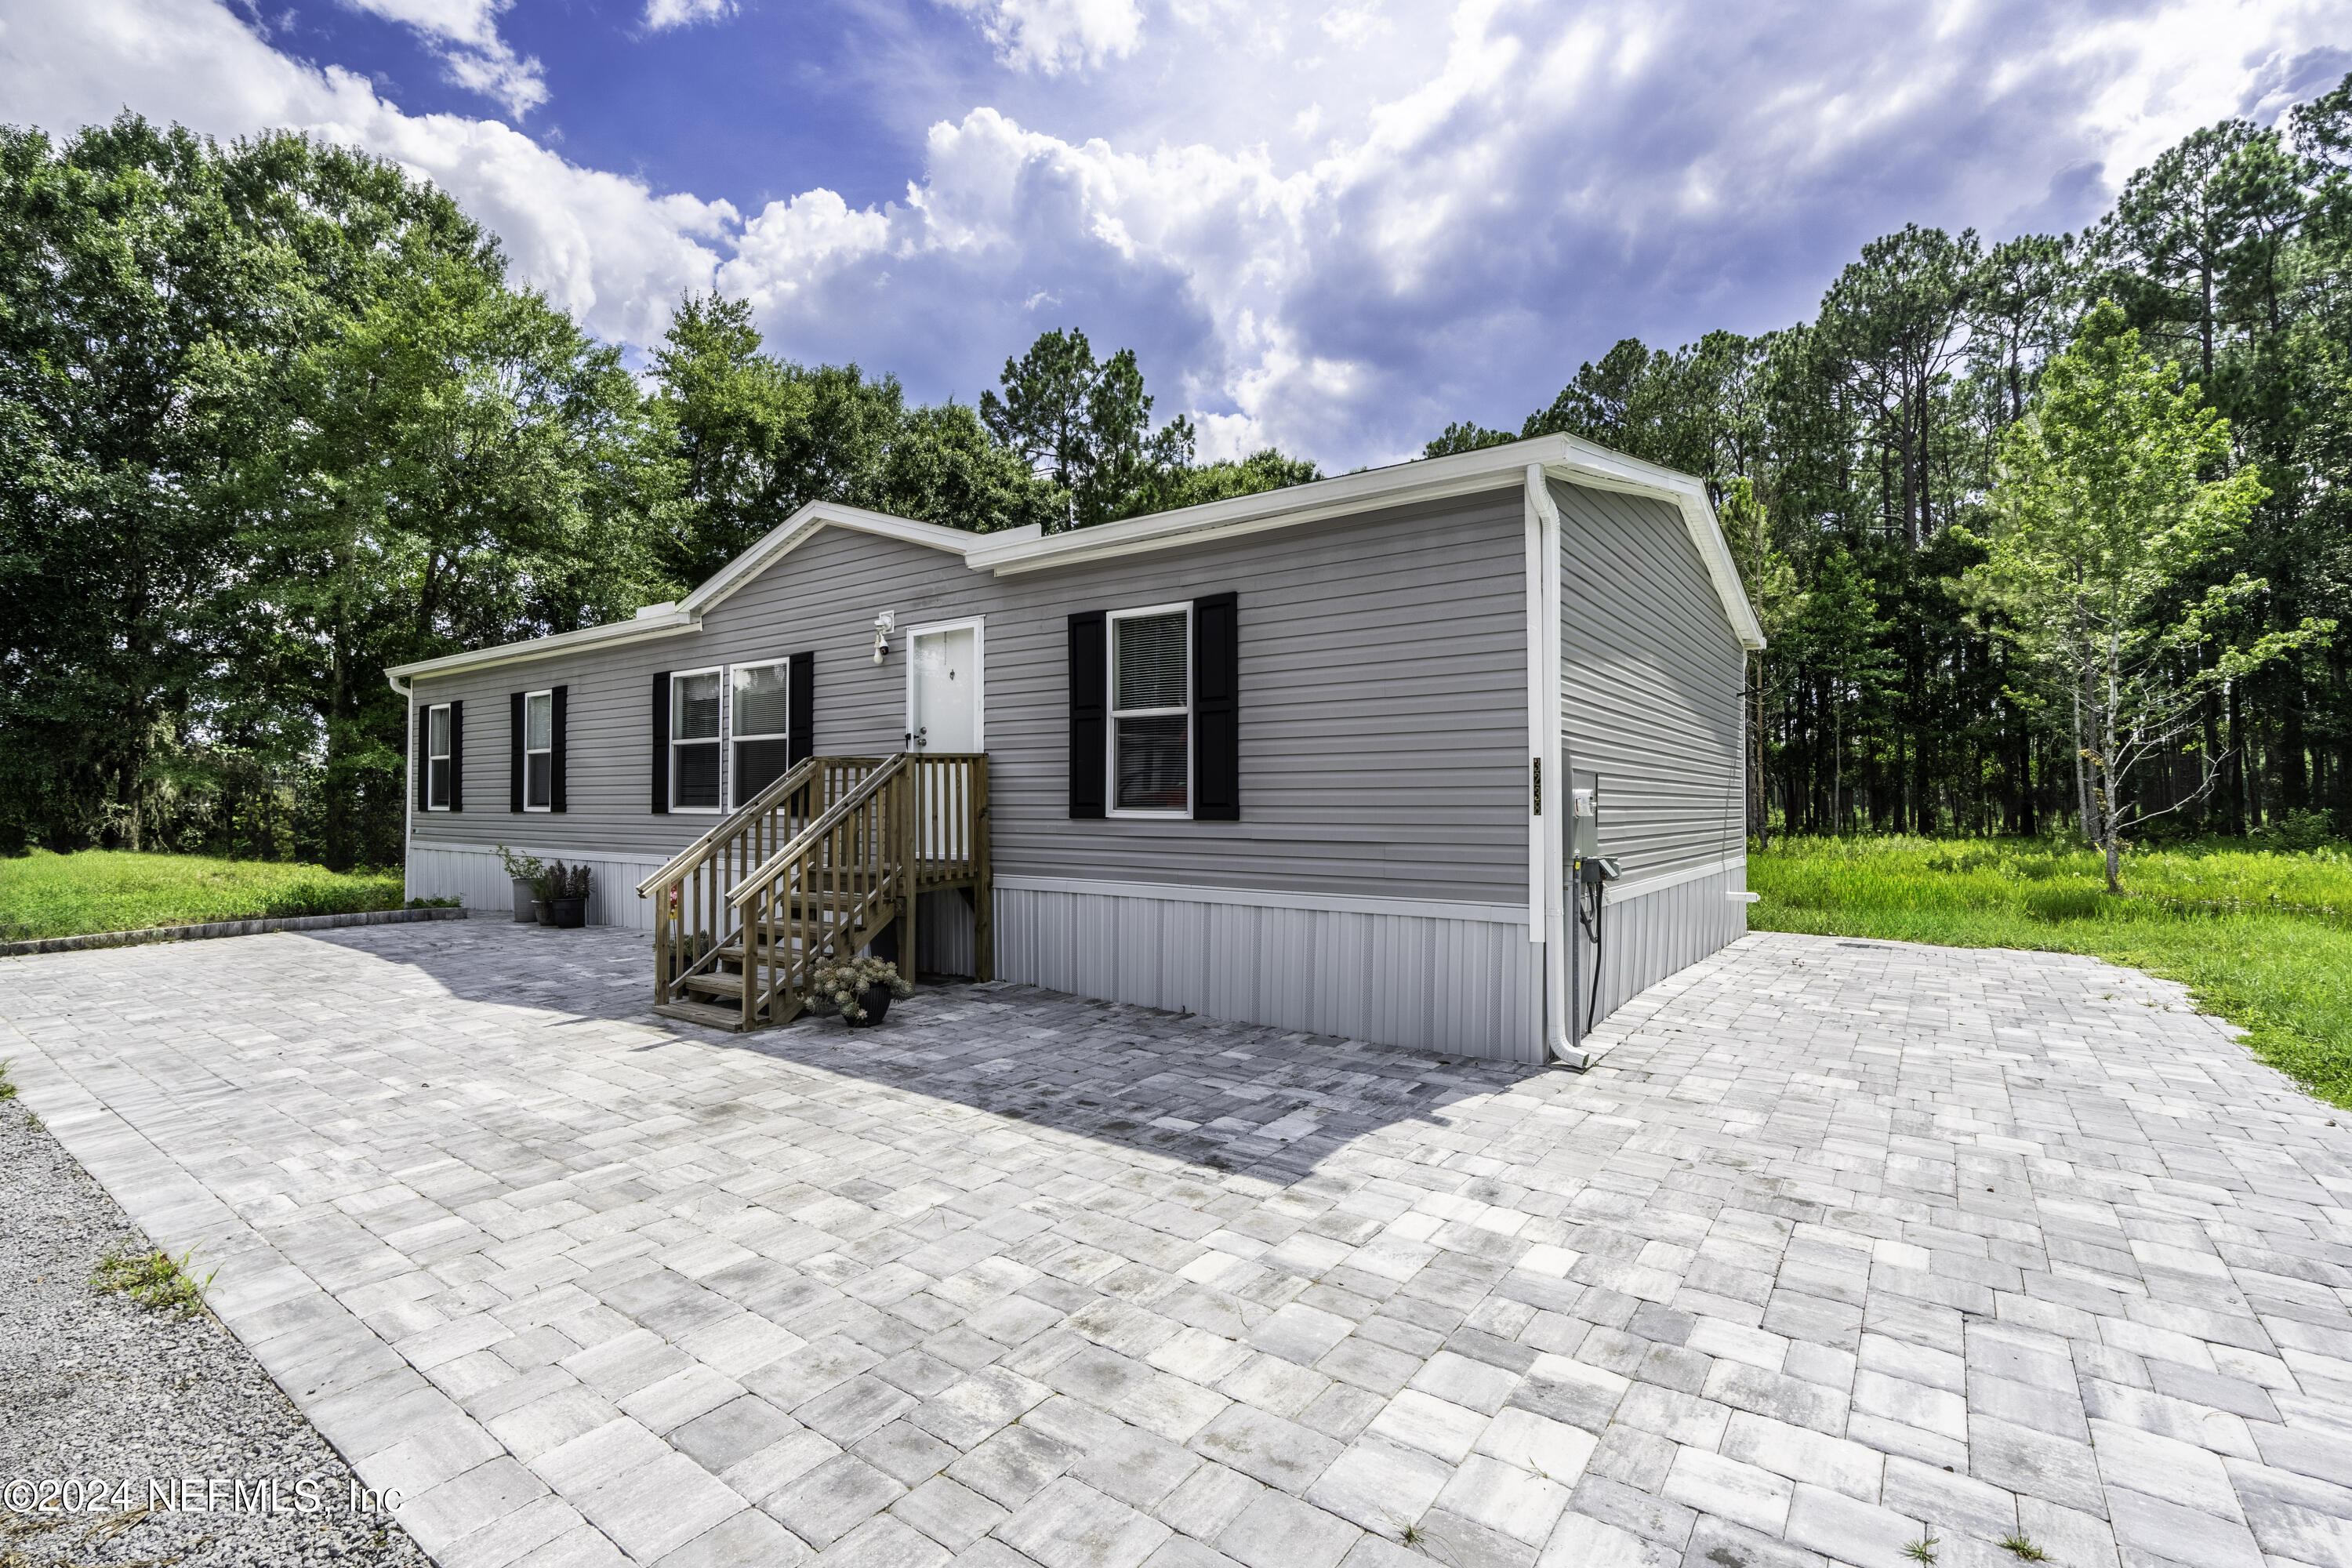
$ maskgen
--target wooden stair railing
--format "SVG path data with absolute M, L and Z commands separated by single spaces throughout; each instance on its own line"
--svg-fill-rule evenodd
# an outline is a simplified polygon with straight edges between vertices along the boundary
M 829 957 L 852 954 L 896 924 L 901 973 L 914 978 L 918 902 L 923 891 L 961 892 L 974 911 L 974 972 L 982 979 L 992 973 L 986 755 L 899 753 L 890 758 L 812 758 L 804 779 L 789 774 L 739 815 L 747 819 L 724 837 L 716 830 L 640 887 L 666 899 L 656 909 L 656 1012 L 735 1031 L 788 1023 L 809 1005 L 813 971 Z M 751 817 L 764 808 L 770 824 L 793 824 L 787 841 L 762 858 L 746 864 L 743 849 L 772 829 Z
M 640 897 L 655 899 L 656 1005 L 674 1003 L 690 977 L 715 968 L 719 950 L 734 937 L 733 912 L 726 899 L 742 877 L 768 858 L 883 762 L 883 758 L 815 757 L 803 760 L 705 833 L 636 887 Z

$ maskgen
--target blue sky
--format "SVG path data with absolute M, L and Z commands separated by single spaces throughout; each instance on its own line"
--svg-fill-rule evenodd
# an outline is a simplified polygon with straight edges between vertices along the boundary
M 1718 325 L 1752 332 L 1802 318 L 1862 242 L 1911 221 L 2005 236 L 2084 225 L 2137 164 L 2191 128 L 2235 113 L 2266 120 L 2352 70 L 2341 0 L 1758 0 L 1746 4 L 1548 0 L 0 0 L 0 118 L 63 132 L 126 106 L 224 136 L 289 125 L 367 147 L 440 183 L 503 237 L 517 272 L 605 338 L 643 346 L 683 289 L 748 296 L 778 352 L 897 372 L 918 396 L 972 398 L 1039 330 L 1068 324 L 1139 353 L 1162 412 L 1191 412 L 1213 455 L 1275 442 L 1338 469 L 1408 454 L 1453 417 L 1513 423 L 1622 335 L 1672 345 Z

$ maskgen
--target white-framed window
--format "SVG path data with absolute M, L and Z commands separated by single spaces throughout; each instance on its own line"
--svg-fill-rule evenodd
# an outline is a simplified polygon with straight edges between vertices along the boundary
M 1113 612 L 1108 615 L 1110 712 L 1108 811 L 1114 816 L 1190 817 L 1192 806 L 1191 604 L 1185 603 Z
M 671 678 L 670 809 L 674 812 L 718 812 L 721 806 L 723 666 L 702 670 L 676 673 Z
M 732 666 L 730 672 L 731 719 L 730 748 L 732 758 L 732 800 L 739 805 L 748 802 L 789 770 L 789 660 L 780 659 L 770 662 Z
M 524 808 L 530 813 L 552 810 L 553 690 L 550 689 L 527 693 L 524 700 L 525 720 L 524 753 Z
M 443 811 L 450 810 L 452 782 L 452 723 L 450 704 L 444 703 L 431 706 L 428 710 L 426 731 L 426 806 L 427 810 Z

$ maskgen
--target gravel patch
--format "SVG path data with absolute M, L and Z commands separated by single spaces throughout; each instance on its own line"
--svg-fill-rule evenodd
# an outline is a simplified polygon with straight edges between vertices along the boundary
M 226 1329 L 207 1311 L 184 1315 L 140 1307 L 92 1289 L 91 1273 L 108 1251 L 145 1252 L 153 1246 L 19 1100 L 0 1100 L 0 1568 L 106 1563 L 265 1568 L 300 1563 L 425 1565 L 430 1561 L 381 1509 L 352 1508 L 352 1472 Z

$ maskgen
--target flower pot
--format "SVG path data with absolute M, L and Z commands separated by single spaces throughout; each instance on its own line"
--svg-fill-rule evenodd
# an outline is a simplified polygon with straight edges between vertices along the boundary
M 530 879 L 521 877 L 512 878 L 512 900 L 514 921 L 519 923 L 529 923 L 537 919 L 534 898 Z
M 582 898 L 553 899 L 547 904 L 551 915 L 548 922 L 560 929 L 573 929 L 584 926 L 585 898 Z
M 872 1027 L 879 1026 L 886 1016 L 893 997 L 891 991 L 886 984 L 870 988 L 862 994 L 860 1004 L 866 1016 L 863 1022 L 854 1019 L 847 1020 L 850 1027 Z
M 551 926 L 554 922 L 551 912 L 551 901 L 545 900 L 534 900 L 534 913 L 537 923 L 545 926 Z

